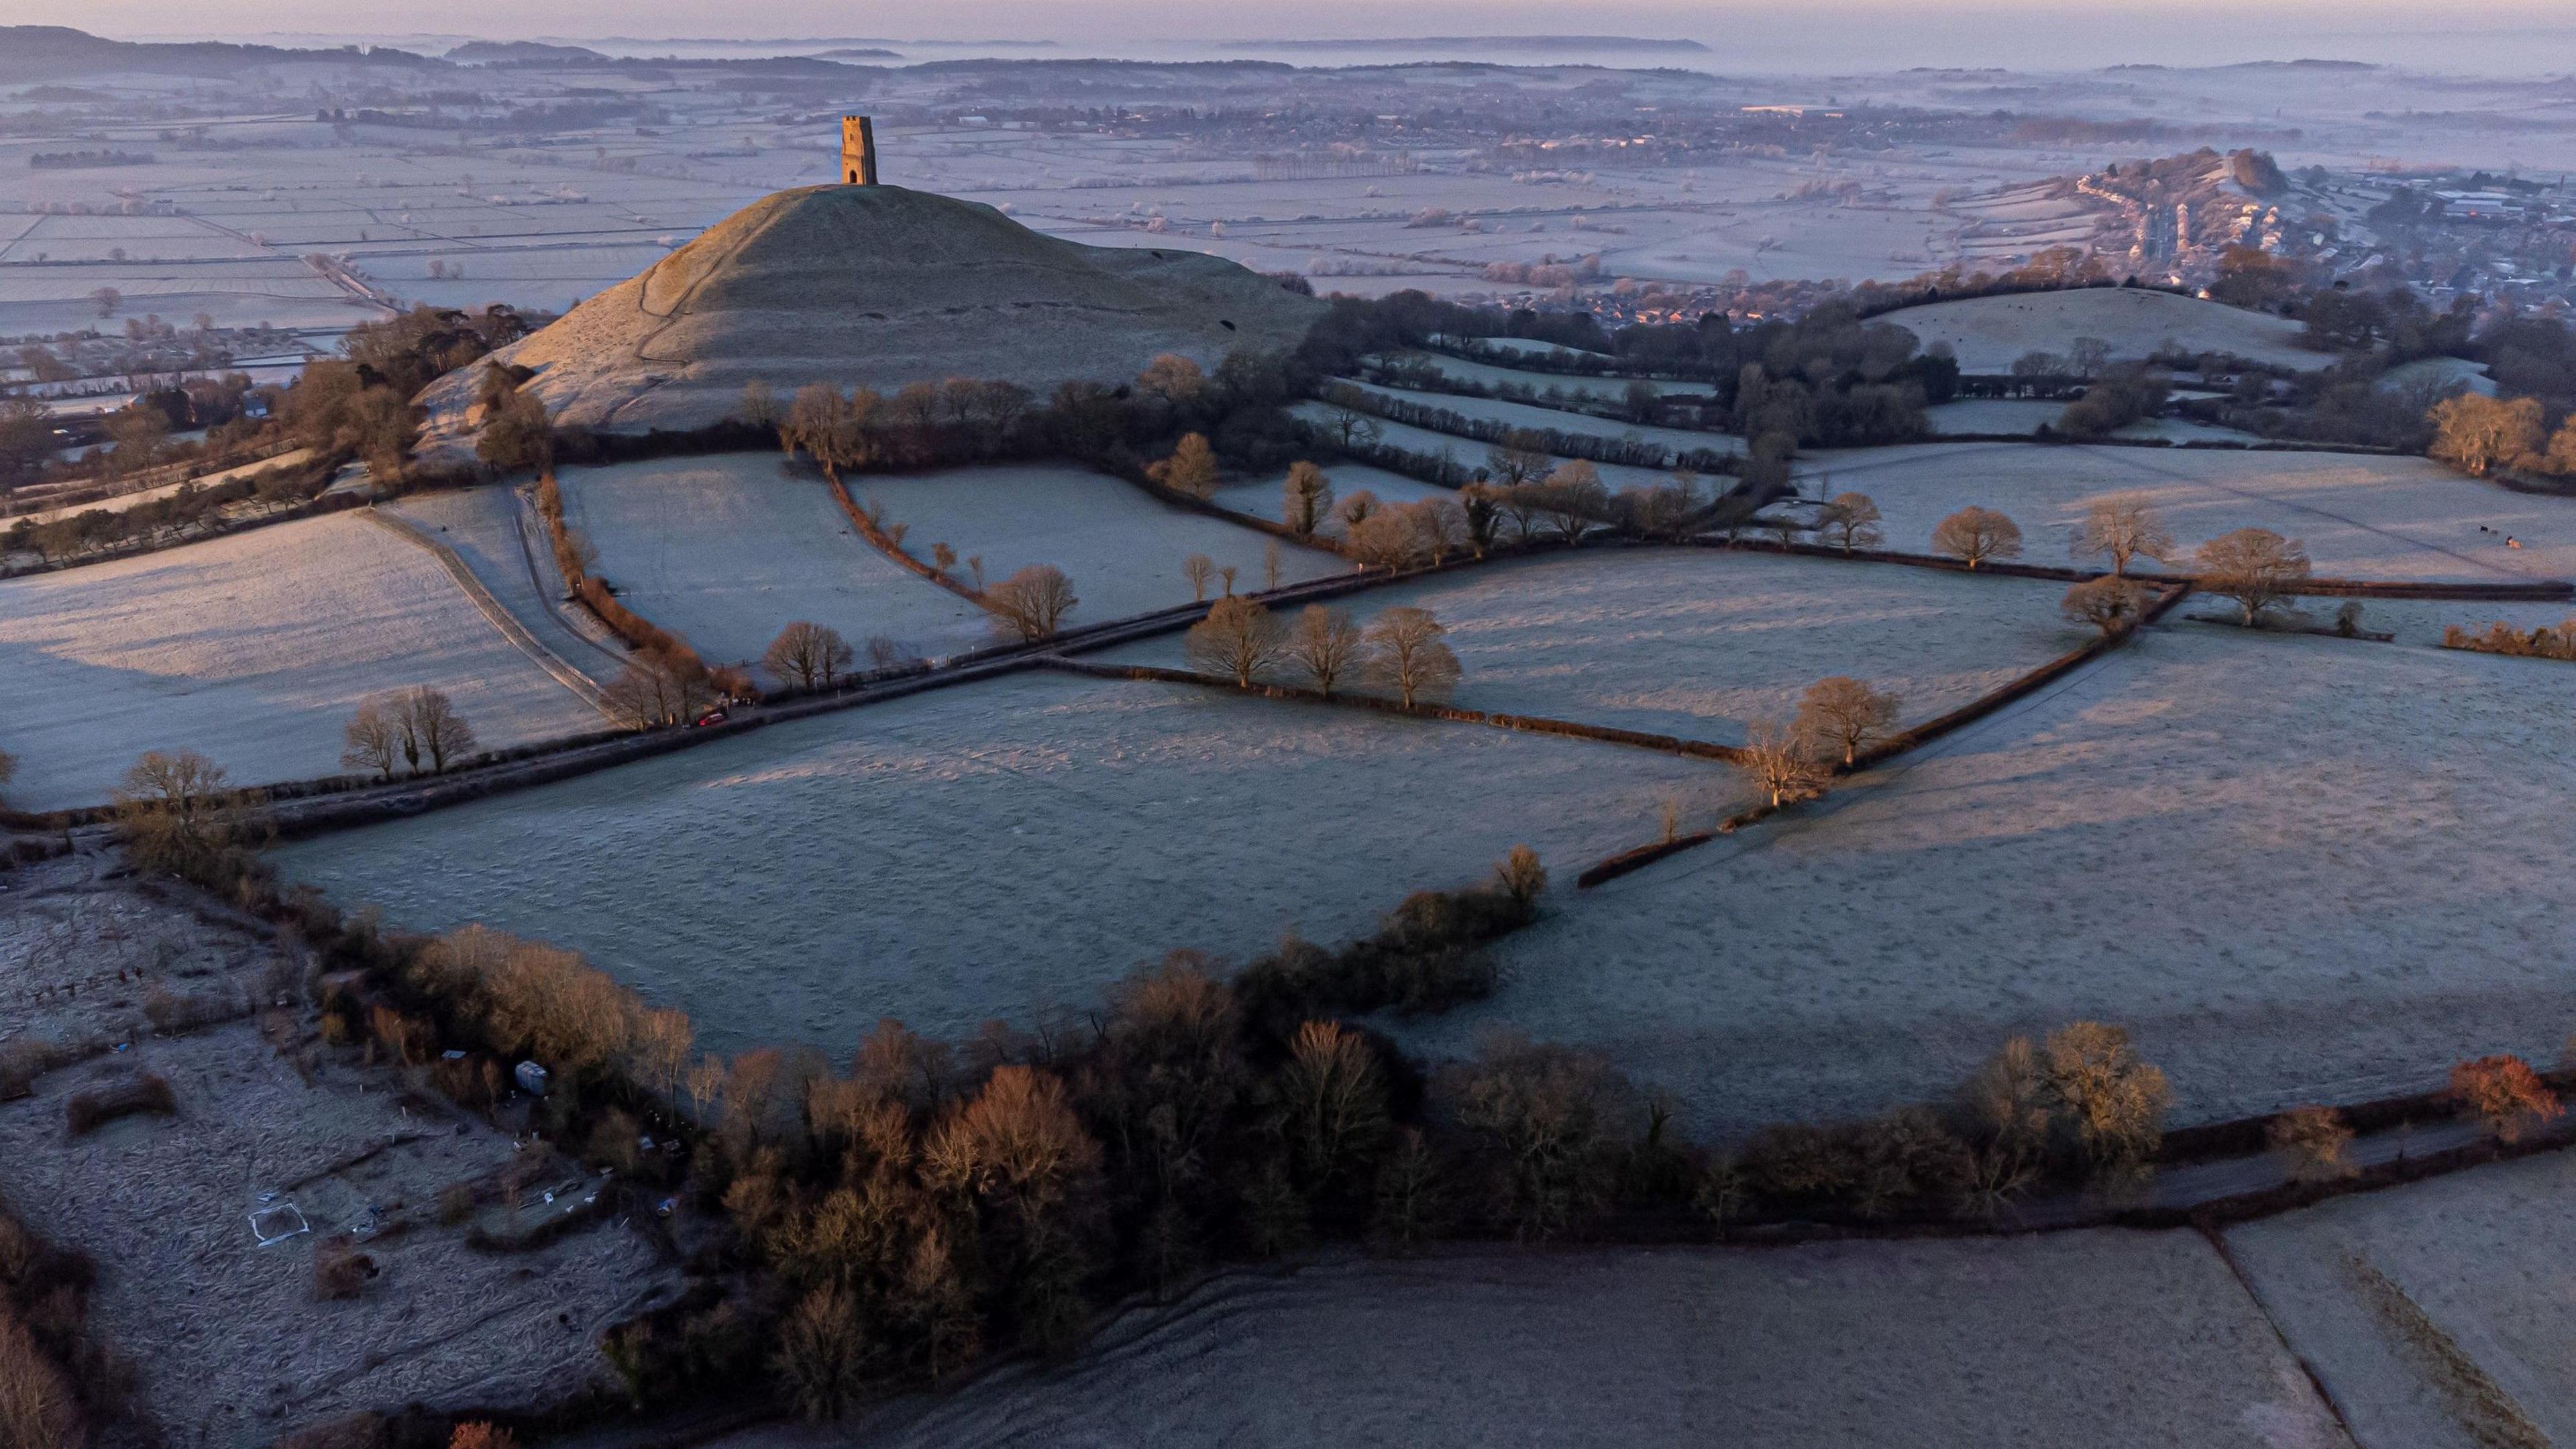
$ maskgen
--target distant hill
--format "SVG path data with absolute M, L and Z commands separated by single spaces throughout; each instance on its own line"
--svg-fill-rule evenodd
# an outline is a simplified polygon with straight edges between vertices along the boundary
M 443 59 L 460 64 L 501 64 L 531 62 L 555 62 L 582 63 L 603 62 L 610 59 L 599 52 L 582 47 L 526 41 L 501 42 L 471 41 L 448 51 Z
M 228 77 L 254 67 L 301 61 L 344 61 L 362 58 L 356 49 L 323 51 L 213 42 L 177 43 L 142 43 L 111 40 L 66 27 L 46 26 L 0 26 L 0 85 L 121 72 L 186 75 L 213 78 Z M 369 64 L 439 66 L 445 63 L 398 49 L 374 48 L 362 56 Z
M 1692 40 L 1599 35 L 1522 35 L 1514 36 L 1444 36 L 1374 39 L 1263 40 L 1239 42 L 1236 48 L 1255 50 L 1330 52 L 1437 51 L 1463 53 L 1524 52 L 1534 50 L 1575 50 L 1602 52 L 1708 53 L 1710 47 Z
M 535 370 L 528 388 L 563 424 L 619 432 L 698 428 L 738 414 L 745 384 L 761 380 L 783 399 L 809 383 L 893 392 L 907 384 L 962 376 L 1018 382 L 1042 394 L 1065 380 L 1128 381 L 1159 353 L 1176 352 L 1209 367 L 1235 348 L 1278 350 L 1297 344 L 1325 307 L 1229 261 L 1180 248 L 1091 247 L 1030 231 L 991 206 L 905 188 L 826 185 L 774 193 L 720 222 L 637 277 L 600 293 L 497 357 Z M 425 391 L 433 443 L 463 439 L 476 382 L 471 368 L 440 380 Z

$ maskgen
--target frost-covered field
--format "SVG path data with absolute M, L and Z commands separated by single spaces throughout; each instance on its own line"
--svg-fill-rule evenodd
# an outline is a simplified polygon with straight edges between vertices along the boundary
M 512 617 L 564 663 L 603 684 L 624 666 L 628 651 L 586 608 L 570 601 L 540 523 L 514 487 L 482 486 L 412 494 L 380 505 L 454 551 L 477 580 Z
M 1680 454 L 1696 451 L 1741 454 L 1745 440 L 1732 434 L 1636 424 L 1582 413 L 1516 402 L 1353 382 L 1345 385 L 1414 405 L 1446 410 L 1474 420 L 1500 422 L 1510 426 L 1651 443 Z
M 944 1399 L 900 1402 L 859 1427 L 862 1445 L 989 1449 L 1050 1444 L 1256 1447 L 1714 1444 L 1816 1449 L 1863 1445 L 1947 1449 L 2079 1444 L 2107 1449 L 2337 1449 L 2351 1442 L 2215 1251 L 2195 1234 L 2102 1231 L 2036 1237 L 1532 1254 L 1474 1253 L 1404 1261 L 1329 1260 L 1287 1276 L 1230 1274 L 1168 1309 L 1135 1309 L 1068 1365 L 1007 1367 Z M 797 1449 L 829 1442 L 814 1432 L 760 1428 L 719 1442 L 721 1449 Z
M 2368 1444 L 2424 1449 L 2471 1449 L 2532 1440 L 2492 1436 L 2506 1425 L 2496 1405 L 2482 1415 L 2444 1386 L 2424 1320 L 2511 1399 L 2524 1423 L 2555 1443 L 2576 1442 L 2576 1280 L 2569 1275 L 2568 1244 L 2576 1239 L 2576 1155 L 2561 1151 L 2352 1197 L 2227 1230 L 2227 1243 L 2260 1301 L 2330 1392 L 2358 1437 Z M 2468 1427 L 2482 1417 L 2488 1437 Z M 2413 1304 L 2417 1319 L 2391 1292 Z
M 1489 442 L 1372 417 L 1383 445 L 1428 458 L 1446 457 L 1466 469 L 1484 468 L 1495 445 Z M 1654 487 L 1671 481 L 1662 469 L 1613 464 L 1594 464 L 1598 474 L 1613 491 L 1634 487 Z M 1293 405 L 1291 414 L 1309 423 L 1323 424 L 1332 412 L 1326 405 L 1311 400 Z M 1566 414 L 1569 419 L 1579 419 L 1579 415 Z
M 2055 292 L 1970 298 L 1901 309 L 1875 319 L 1913 331 L 1925 349 L 1947 342 L 1965 372 L 1985 375 L 2007 373 L 2016 359 L 2033 350 L 2065 355 L 2080 336 L 2107 341 L 2116 359 L 2143 359 L 2171 339 L 2190 352 L 2215 351 L 2297 369 L 2323 369 L 2335 356 L 2296 345 L 2305 328 L 2297 322 L 2197 298 L 2141 288 L 2092 288 Z
M 2055 426 L 2067 406 L 2064 402 L 2021 399 L 1969 399 L 1927 408 L 1927 419 L 1933 434 L 2030 435 L 2043 425 Z M 2256 435 L 2179 418 L 2155 418 L 2132 422 L 2112 434 L 2119 438 L 2256 442 Z
M 559 473 L 567 524 L 585 533 L 600 551 L 600 566 L 628 605 L 657 625 L 679 632 L 709 661 L 755 662 L 786 623 L 805 619 L 831 626 L 856 647 L 872 636 L 884 635 L 927 657 L 942 657 L 991 641 L 988 616 L 974 604 L 903 569 L 859 536 L 821 479 L 787 472 L 777 454 L 766 452 L 645 461 L 604 468 L 566 468 Z
M 1384 609 L 1401 605 L 1428 608 L 1444 623 L 1463 670 L 1455 702 L 1473 708 L 1538 715 L 1724 743 L 1741 743 L 1748 720 L 1790 718 L 1800 692 L 1821 677 L 1845 673 L 1899 693 L 1908 724 L 1951 710 L 2085 641 L 2058 618 L 2063 585 L 1836 561 L 1673 547 L 1559 554 L 1375 590 L 1338 602 L 1364 624 Z M 1170 636 L 1110 650 L 1103 658 L 1178 665 L 1182 642 Z M 1731 781 L 1721 774 L 1711 788 L 1731 800 Z
M 1870 496 L 1883 513 L 1888 547 L 1923 551 L 1938 520 L 1969 504 L 2001 509 L 2020 526 L 2028 563 L 2068 563 L 2070 534 L 2091 499 L 2113 494 L 2140 494 L 2152 503 L 2185 549 L 2238 527 L 2263 526 L 2303 542 L 2320 576 L 2418 581 L 2516 582 L 2576 578 L 2576 500 L 2518 493 L 2461 475 L 2421 458 L 2288 452 L 2035 446 L 2002 443 L 1923 445 L 1812 454 L 1800 464 L 1800 487 L 1809 497 L 1855 490 Z
M 1117 479 L 1069 465 L 1039 464 L 956 469 L 914 475 L 852 478 L 849 487 L 862 503 L 883 504 L 883 518 L 909 527 L 904 546 L 915 556 L 928 559 L 936 542 L 950 543 L 962 561 L 980 556 L 987 582 L 997 582 L 1026 565 L 1051 564 L 1066 572 L 1080 601 L 1068 620 L 1075 625 L 1106 622 L 1191 602 L 1195 593 L 1182 572 L 1187 557 L 1203 553 L 1217 565 L 1237 568 L 1237 590 L 1263 588 L 1269 535 L 1169 505 Z M 1282 584 L 1343 572 L 1348 566 L 1335 555 L 1280 542 Z
M 282 524 L 135 558 L 0 582 L 0 670 L 14 697 L 0 745 L 20 757 L 10 803 L 36 809 L 99 803 L 142 751 L 185 747 L 202 751 L 245 784 L 337 774 L 345 717 L 367 694 L 419 683 L 446 691 L 488 747 L 600 728 L 600 717 L 514 646 L 424 550 L 357 516 L 342 515 Z
M 1455 499 L 1456 491 L 1371 466 L 1346 462 L 1333 465 L 1324 470 L 1338 502 L 1360 492 L 1370 493 L 1383 503 L 1400 504 L 1432 499 Z M 1277 475 L 1260 481 L 1239 483 L 1220 489 L 1212 501 L 1227 509 L 1275 522 L 1285 522 L 1285 469 Z
M 1454 1054 L 1496 1024 L 1598 1047 L 1642 1080 L 1674 1090 L 1720 1133 L 1774 1120 L 1873 1110 L 1946 1091 L 2007 1036 L 2089 1016 L 2126 1023 L 2174 1081 L 2178 1121 L 2199 1121 L 2426 1089 L 2456 1060 L 2497 1050 L 2553 1060 L 2576 1015 L 2576 989 L 2563 964 L 2576 916 L 2559 885 L 2576 843 L 2576 744 L 2563 725 L 2576 701 L 2576 666 L 2170 622 L 2052 688 L 1792 814 L 1561 903 L 1557 914 L 1504 944 L 1505 987 L 1490 1004 L 1403 1029 L 1413 1047 Z
M 1101 683 L 1035 673 L 839 712 L 402 822 L 331 835 L 280 850 L 281 868 L 347 902 L 379 902 L 402 925 L 438 929 L 475 919 L 579 948 L 657 1001 L 685 1007 L 715 1050 L 803 1040 L 840 1052 L 885 1014 L 948 1037 L 996 1017 L 1027 1025 L 1047 1005 L 1089 1006 L 1114 978 L 1179 946 L 1249 958 L 1292 927 L 1327 943 L 1362 934 L 1409 890 L 1478 880 L 1514 843 L 1531 843 L 1561 876 L 1651 831 L 1660 800 L 1708 776 L 1709 764 L 1586 742 L 1234 697 L 1187 686 Z
M 1522 370 L 1436 353 L 1401 353 L 1403 360 L 1424 362 L 1450 380 L 1496 389 L 1507 387 L 1532 389 L 1542 399 L 1552 393 L 1570 397 L 1616 401 L 1624 398 L 1634 380 L 1626 377 L 1562 374 Z M 1706 394 L 1711 390 L 1704 384 L 1667 380 L 1644 379 L 1646 386 L 1660 394 Z

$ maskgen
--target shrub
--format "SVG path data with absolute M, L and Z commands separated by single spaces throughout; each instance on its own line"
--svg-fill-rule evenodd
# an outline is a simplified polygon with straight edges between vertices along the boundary
M 2521 1058 L 2500 1054 L 2461 1063 L 2450 1074 L 2449 1093 L 2460 1115 L 2481 1124 L 2501 1142 L 2514 1143 L 2531 1127 L 2557 1118 L 2564 1111 L 2557 1096 Z
M 2351 1175 L 2354 1170 L 2343 1156 L 2354 1135 L 2337 1110 L 2322 1106 L 2295 1107 L 2274 1117 L 2266 1127 L 2267 1146 L 2286 1163 L 2294 1179 L 2303 1182 L 2328 1180 Z
M 2061 603 L 2061 614 L 2068 622 L 2098 629 L 2106 640 L 2120 636 L 2136 626 L 2145 613 L 2145 592 L 2142 586 L 2115 574 L 2070 586 Z
M 376 1274 L 377 1268 L 371 1257 L 359 1250 L 352 1238 L 343 1234 L 319 1240 L 314 1245 L 313 1268 L 314 1294 L 317 1300 L 330 1301 L 353 1299 L 359 1296 L 366 1282 Z
M 127 1081 L 99 1089 L 77 1093 L 68 1099 L 66 1106 L 69 1131 L 74 1136 L 84 1135 L 105 1123 L 124 1116 L 145 1113 L 168 1116 L 176 1114 L 176 1100 L 165 1078 L 146 1072 Z

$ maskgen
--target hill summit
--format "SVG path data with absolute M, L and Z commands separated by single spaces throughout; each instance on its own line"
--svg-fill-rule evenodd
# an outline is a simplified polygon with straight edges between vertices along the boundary
M 1126 381 L 1160 352 L 1180 353 L 1208 366 L 1233 349 L 1293 347 L 1324 308 L 1317 302 L 1226 260 L 1184 250 L 1092 247 L 1036 233 L 987 205 L 899 187 L 825 185 L 775 193 L 728 217 L 634 278 L 600 293 L 496 356 L 537 373 L 527 387 L 564 424 L 621 432 L 700 427 L 739 413 L 744 385 L 764 380 L 782 399 L 812 382 L 892 391 L 908 383 L 959 376 L 1017 381 L 1043 393 L 1066 380 Z M 423 394 L 434 434 L 461 431 L 478 366 L 439 380 Z

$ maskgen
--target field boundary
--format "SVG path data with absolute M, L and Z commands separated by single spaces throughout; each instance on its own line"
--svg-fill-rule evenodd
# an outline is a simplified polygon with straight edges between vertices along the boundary
M 1326 693 L 1317 689 L 1265 682 L 1242 685 L 1221 676 L 1155 666 L 1096 664 L 1050 654 L 1037 661 L 1044 667 L 1094 678 L 1192 685 L 1251 697 L 1287 700 L 1580 739 L 1730 763 L 1742 757 L 1742 749 L 1716 743 L 1551 718 L 1424 703 L 1408 704 L 1379 695 L 1358 693 Z
M 1836 777 L 1857 774 L 1919 748 L 1986 717 L 2060 679 L 2127 642 L 2139 630 L 2159 620 L 2193 591 L 2186 583 L 2168 584 L 2131 629 L 2103 636 L 2051 660 L 1964 705 L 1897 734 L 1859 753 L 1850 764 L 1835 767 L 1829 772 Z M 1619 852 L 1595 862 L 1577 876 L 1577 889 L 1590 889 L 1726 835 L 1776 813 L 1779 808 L 1763 804 L 1728 818 L 1712 831 L 1697 832 Z
M 362 518 L 427 553 L 505 639 L 558 682 L 604 716 L 611 713 L 599 683 L 540 641 L 502 606 L 451 547 L 435 539 L 415 524 L 370 505 L 359 512 Z
M 1827 544 L 1732 538 L 1703 533 L 1686 541 L 1691 546 L 1825 558 L 1849 562 L 1894 564 L 1964 574 L 2082 583 L 2108 576 L 2103 570 L 1988 560 L 1974 567 L 1949 556 L 1885 549 L 1843 548 Z M 2344 596 L 2431 600 L 2552 602 L 2576 599 L 2576 582 L 2540 579 L 2528 584 L 2383 581 L 2311 576 L 2284 591 L 2294 596 Z M 2201 587 L 2197 576 L 2159 572 L 2131 572 L 2124 577 L 2149 586 Z
M 917 575 L 982 608 L 987 607 L 984 594 L 950 577 L 943 571 L 912 556 L 857 505 L 838 476 L 826 474 L 826 482 L 840 508 L 866 541 L 891 560 Z

